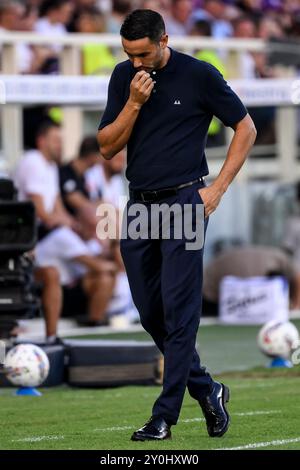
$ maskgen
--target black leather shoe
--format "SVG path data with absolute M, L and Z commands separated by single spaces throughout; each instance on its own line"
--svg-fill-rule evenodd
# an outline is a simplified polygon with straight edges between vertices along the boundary
M 214 387 L 212 393 L 203 399 L 200 400 L 199 403 L 202 409 L 204 416 L 206 420 L 207 429 L 209 436 L 214 437 L 220 437 L 225 434 L 229 426 L 230 418 L 225 405 L 229 400 L 229 388 L 223 384 L 215 382 Z
M 131 440 L 135 441 L 156 440 L 162 440 L 171 438 L 171 434 L 170 427 L 162 417 L 158 416 L 152 416 L 148 422 L 141 428 L 134 432 L 132 436 L 131 435 Z

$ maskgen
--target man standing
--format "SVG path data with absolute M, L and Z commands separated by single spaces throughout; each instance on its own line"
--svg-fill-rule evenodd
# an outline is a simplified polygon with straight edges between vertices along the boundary
M 168 40 L 163 19 L 158 13 L 150 10 L 134 10 L 125 20 L 121 28 L 122 45 L 130 60 L 117 65 L 110 80 L 108 102 L 99 127 L 98 139 L 102 155 L 107 159 L 111 158 L 127 144 L 127 177 L 130 183 L 130 197 L 127 210 L 135 203 L 143 203 L 148 213 L 155 204 L 178 204 L 183 208 L 187 203 L 193 207 L 203 203 L 207 225 L 208 216 L 215 210 L 227 188 L 241 167 L 255 139 L 256 131 L 253 123 L 242 103 L 213 66 L 171 49 L 167 46 Z M 201 364 L 195 345 L 201 310 L 201 297 L 203 249 L 187 250 L 185 236 L 180 239 L 124 237 L 121 241 L 121 249 L 134 301 L 139 311 L 142 323 L 164 355 L 164 367 L 163 390 L 154 404 L 150 420 L 132 435 L 132 440 L 142 440 L 165 439 L 171 437 L 171 426 L 177 424 L 186 386 L 191 396 L 199 402 L 206 419 L 208 434 L 213 437 L 222 436 L 229 427 L 229 416 L 224 404 L 229 400 L 229 387 L 214 381 Z M 208 127 L 214 115 L 235 131 L 226 159 L 219 175 L 211 185 L 206 188 L 203 178 L 208 172 L 204 150 Z

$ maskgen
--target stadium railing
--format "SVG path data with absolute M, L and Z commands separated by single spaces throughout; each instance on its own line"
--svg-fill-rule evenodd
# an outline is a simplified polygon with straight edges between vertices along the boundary
M 2 75 L 0 75 L 0 95 L 3 156 L 0 169 L 9 169 L 13 167 L 23 151 L 22 138 L 22 107 L 39 103 L 49 103 L 63 106 L 64 158 L 75 155 L 84 128 L 83 115 L 88 110 L 99 110 L 99 116 L 105 105 L 109 76 L 81 76 L 81 63 L 80 59 L 81 47 L 87 43 L 102 43 L 113 48 L 120 60 L 124 58 L 119 36 L 105 34 L 99 35 L 71 34 L 55 38 L 55 44 L 62 47 L 61 58 L 61 75 L 49 76 L 19 75 L 17 63 L 17 46 L 22 43 L 40 45 L 53 45 L 54 37 L 28 33 L 6 33 L 0 32 L 0 42 L 2 61 Z M 260 159 L 249 159 L 238 178 L 243 181 L 249 178 L 272 178 L 287 182 L 291 182 L 300 178 L 300 172 L 298 140 L 297 107 L 300 102 L 300 81 L 296 79 L 294 67 L 282 68 L 279 78 L 270 79 L 240 80 L 239 57 L 245 52 L 268 52 L 269 45 L 258 39 L 231 39 L 223 40 L 190 37 L 184 38 L 170 37 L 170 46 L 190 54 L 196 50 L 205 48 L 221 51 L 226 55 L 226 64 L 229 71 L 229 82 L 248 106 L 276 106 L 276 145 L 255 146 L 250 155 L 254 156 L 259 155 Z M 217 174 L 224 159 L 226 146 L 206 149 L 210 162 L 211 176 Z M 228 142 L 232 133 L 231 129 L 226 129 L 226 141 Z M 271 153 L 275 158 L 268 158 Z

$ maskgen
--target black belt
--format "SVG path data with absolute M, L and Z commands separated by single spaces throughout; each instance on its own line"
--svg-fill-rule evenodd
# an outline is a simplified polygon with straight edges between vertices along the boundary
M 178 190 L 179 190 L 197 183 L 204 183 L 203 177 L 199 177 L 192 181 L 173 187 L 166 188 L 157 190 L 130 190 L 130 196 L 132 199 L 144 202 L 154 202 L 177 194 Z

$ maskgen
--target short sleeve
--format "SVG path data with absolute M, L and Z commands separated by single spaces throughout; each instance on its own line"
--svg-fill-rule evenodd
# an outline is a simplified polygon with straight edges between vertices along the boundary
M 45 168 L 40 159 L 36 159 L 32 159 L 25 162 L 22 168 L 22 177 L 21 175 L 22 183 L 22 190 L 27 196 L 33 194 L 44 195 L 47 190 L 45 186 L 45 180 L 41 175 L 45 175 Z M 49 181 L 51 180 L 55 187 L 54 191 L 57 195 L 59 194 L 58 173 L 57 168 L 53 166 L 51 169 L 51 178 L 49 174 Z
M 90 199 L 94 201 L 97 200 L 101 199 L 103 196 L 102 188 L 103 184 L 102 172 L 101 169 L 100 164 L 96 164 L 91 168 L 86 171 L 85 176 L 85 181 L 89 195 Z
M 243 119 L 247 115 L 247 110 L 237 95 L 229 86 L 221 74 L 216 68 L 209 64 L 207 64 L 206 76 L 205 103 L 206 108 L 215 116 L 221 120 L 225 126 L 232 126 Z
M 59 172 L 60 186 L 61 192 L 63 196 L 67 195 L 80 190 L 78 183 L 78 181 L 74 176 L 73 172 L 71 171 L 70 170 L 68 166 L 64 166 L 66 167 L 61 167 Z
M 124 106 L 124 101 L 122 97 L 122 91 L 120 86 L 118 65 L 114 70 L 111 76 L 108 88 L 108 93 L 107 104 L 99 126 L 98 131 L 102 129 L 113 122 L 118 116 L 122 110 Z

